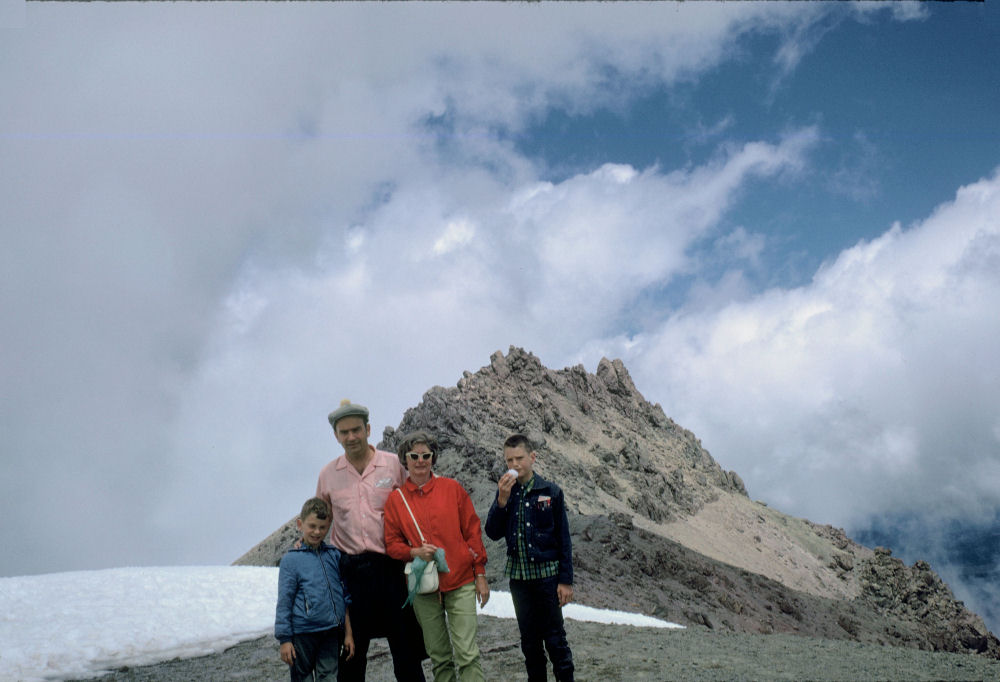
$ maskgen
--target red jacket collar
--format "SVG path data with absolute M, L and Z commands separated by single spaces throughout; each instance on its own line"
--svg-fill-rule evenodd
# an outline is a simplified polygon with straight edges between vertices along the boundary
M 404 486 L 408 492 L 416 493 L 422 490 L 424 493 L 428 493 L 433 489 L 437 476 L 432 472 L 429 480 L 422 486 L 418 486 L 411 481 L 408 476 L 404 483 Z

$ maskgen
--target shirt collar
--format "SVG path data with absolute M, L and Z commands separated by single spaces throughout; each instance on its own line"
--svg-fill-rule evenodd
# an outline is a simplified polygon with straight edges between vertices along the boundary
M 409 491 L 414 492 L 421 490 L 426 493 L 430 492 L 434 486 L 434 482 L 437 477 L 432 471 L 429 479 L 421 486 L 417 486 L 408 476 L 403 484 Z
M 379 457 L 377 457 L 378 450 L 373 445 L 369 444 L 368 447 L 370 452 L 374 453 L 367 466 L 379 467 L 384 466 Z M 343 454 L 335 460 L 335 467 L 338 469 L 344 469 L 349 466 L 354 467 L 348 460 L 346 454 Z

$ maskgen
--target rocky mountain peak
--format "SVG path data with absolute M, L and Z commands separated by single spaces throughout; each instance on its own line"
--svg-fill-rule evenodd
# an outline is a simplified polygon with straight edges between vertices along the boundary
M 499 350 L 491 356 L 489 365 L 474 373 L 465 372 L 454 388 L 435 387 L 426 392 L 420 404 L 406 411 L 398 428 L 385 428 L 381 446 L 393 450 L 404 433 L 423 428 L 435 434 L 442 446 L 438 469 L 444 475 L 456 477 L 472 490 L 477 503 L 492 499 L 496 481 L 506 468 L 502 461 L 502 443 L 510 433 L 524 432 L 535 444 L 538 455 L 538 472 L 583 491 L 570 502 L 579 513 L 628 512 L 658 523 L 693 513 L 724 491 L 747 495 L 740 476 L 722 469 L 694 436 L 667 417 L 660 406 L 648 403 L 639 392 L 622 361 L 602 359 L 594 375 L 579 365 L 561 370 L 548 370 L 532 353 L 512 346 L 505 357 Z
M 397 428 L 386 427 L 379 448 L 394 451 L 405 434 L 421 428 L 432 433 L 441 444 L 435 473 L 457 479 L 469 492 L 480 518 L 485 518 L 503 472 L 502 443 L 512 432 L 526 433 L 536 446 L 538 473 L 557 482 L 565 490 L 572 534 L 577 599 L 585 604 L 647 613 L 687 625 L 746 632 L 782 632 L 944 651 L 973 652 L 1000 659 L 1000 642 L 977 615 L 966 609 L 925 561 L 907 567 L 883 548 L 870 549 L 853 542 L 842 530 L 792 517 L 750 499 L 738 474 L 722 469 L 696 437 L 642 397 L 622 361 L 602 359 L 593 375 L 580 366 L 549 370 L 532 353 L 512 346 L 507 353 L 493 352 L 488 365 L 475 372 L 466 371 L 453 388 L 429 388 L 418 405 L 407 410 Z M 275 565 L 296 537 L 293 518 L 238 560 L 236 564 Z M 487 575 L 494 586 L 504 590 L 502 543 L 487 543 Z

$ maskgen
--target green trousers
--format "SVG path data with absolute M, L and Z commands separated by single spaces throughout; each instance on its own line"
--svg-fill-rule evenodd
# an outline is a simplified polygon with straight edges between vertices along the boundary
M 434 682 L 483 682 L 484 677 L 481 665 L 479 648 L 476 643 L 477 621 L 475 588 L 472 582 L 452 591 L 420 595 L 416 595 L 413 604 L 414 611 L 422 629 L 425 648 L 432 661 Z

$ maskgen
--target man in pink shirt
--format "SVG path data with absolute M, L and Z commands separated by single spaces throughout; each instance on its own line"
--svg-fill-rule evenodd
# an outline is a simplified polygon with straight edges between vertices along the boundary
M 356 654 L 349 660 L 340 658 L 337 682 L 364 682 L 369 642 L 374 637 L 386 637 L 391 651 L 396 679 L 404 682 L 425 681 L 420 660 L 426 656 L 422 646 L 422 636 L 411 606 L 401 608 L 407 596 L 402 563 L 386 555 L 383 518 L 385 501 L 394 488 L 403 484 L 407 474 L 396 455 L 378 450 L 368 444 L 371 428 L 368 422 L 369 409 L 346 400 L 327 417 L 345 453 L 330 462 L 319 473 L 316 495 L 330 503 L 333 515 L 330 543 L 342 552 L 341 574 L 352 596 L 351 615 Z

